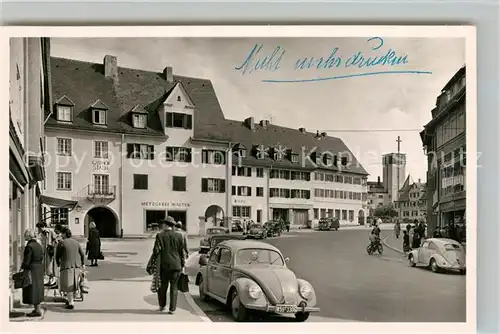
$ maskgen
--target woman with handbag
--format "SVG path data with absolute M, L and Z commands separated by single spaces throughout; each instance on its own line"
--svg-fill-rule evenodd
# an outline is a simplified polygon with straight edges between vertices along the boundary
M 27 242 L 24 251 L 23 260 L 21 268 L 26 274 L 28 278 L 28 274 L 32 283 L 22 288 L 22 300 L 23 304 L 33 305 L 35 309 L 27 316 L 34 317 L 42 316 L 42 310 L 40 305 L 44 300 L 44 251 L 41 245 L 37 242 L 35 233 L 31 230 L 25 230 L 24 237 Z
M 90 266 L 94 266 L 97 267 L 98 265 L 97 263 L 98 259 L 101 259 L 101 242 L 99 233 L 94 222 L 90 222 L 89 227 L 89 232 L 87 244 L 86 248 L 86 252 L 88 255 L 88 260 L 90 260 Z

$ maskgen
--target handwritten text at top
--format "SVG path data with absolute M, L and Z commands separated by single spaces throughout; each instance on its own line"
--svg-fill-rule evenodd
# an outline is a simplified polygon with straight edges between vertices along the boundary
M 333 69 L 342 67 L 349 68 L 362 68 L 389 67 L 408 64 L 408 56 L 405 54 L 399 56 L 393 48 L 384 49 L 384 40 L 379 37 L 371 37 L 365 41 L 370 45 L 371 51 L 367 53 L 360 51 L 354 53 L 348 56 L 342 56 L 338 47 L 334 47 L 328 56 L 313 56 L 296 59 L 293 69 L 300 71 L 311 69 Z M 245 60 L 234 69 L 244 75 L 259 71 L 275 72 L 280 70 L 282 61 L 286 53 L 286 49 L 278 45 L 270 52 L 266 52 L 263 44 L 255 44 L 248 54 Z

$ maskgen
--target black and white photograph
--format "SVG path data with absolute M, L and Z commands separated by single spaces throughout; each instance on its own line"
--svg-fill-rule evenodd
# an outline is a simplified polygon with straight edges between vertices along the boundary
M 9 230 L 3 233 L 9 236 L 9 319 L 11 326 L 65 324 L 117 323 L 126 328 L 127 323 L 271 323 L 275 325 L 331 323 L 342 326 L 375 323 L 403 323 L 399 330 L 452 323 L 460 328 L 475 319 L 476 262 L 475 171 L 482 161 L 476 152 L 475 31 L 473 27 L 293 27 L 225 27 L 191 27 L 187 35 L 181 27 L 115 28 L 107 34 L 107 28 L 58 28 L 3 35 L 9 50 L 3 73 L 9 76 L 8 95 L 1 98 L 9 101 Z

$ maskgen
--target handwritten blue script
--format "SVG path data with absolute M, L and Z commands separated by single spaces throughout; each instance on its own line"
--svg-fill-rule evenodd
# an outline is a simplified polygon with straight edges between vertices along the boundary
M 391 48 L 383 48 L 384 44 L 384 40 L 380 37 L 373 37 L 366 40 L 369 45 L 370 51 L 366 53 L 362 51 L 358 51 L 348 56 L 343 56 L 339 47 L 334 47 L 328 55 L 317 57 L 313 56 L 296 59 L 292 70 L 303 73 L 309 70 L 333 70 L 342 68 L 357 69 L 364 69 L 364 72 L 357 72 L 340 75 L 332 75 L 316 77 L 309 79 L 265 79 L 261 82 L 274 83 L 294 83 L 313 82 L 356 77 L 393 74 L 432 74 L 432 71 L 402 69 L 410 63 L 407 54 L 397 54 L 395 50 Z M 255 44 L 242 63 L 234 68 L 243 75 L 249 75 L 256 72 L 262 72 L 275 73 L 279 71 L 284 60 L 286 52 L 285 48 L 279 45 L 266 51 L 263 44 Z M 371 69 L 373 71 L 365 71 Z

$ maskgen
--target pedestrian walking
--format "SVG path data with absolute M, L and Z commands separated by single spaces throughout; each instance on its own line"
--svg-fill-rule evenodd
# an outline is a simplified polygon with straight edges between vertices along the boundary
M 40 222 L 35 226 L 37 227 L 36 236 L 37 241 L 41 246 L 44 253 L 44 283 L 48 286 L 53 286 L 56 282 L 55 274 L 54 269 L 54 258 L 56 242 L 56 237 L 54 232 L 48 228 L 46 222 Z
M 396 238 L 399 238 L 401 232 L 401 228 L 400 223 L 401 222 L 397 221 L 394 226 L 394 231 Z
M 63 240 L 59 244 L 58 248 L 56 251 L 56 260 L 60 267 L 60 276 L 59 287 L 62 292 L 66 293 L 66 309 L 74 309 L 74 301 L 75 293 L 79 291 L 79 284 L 85 268 L 85 254 L 80 244 L 72 236 L 71 230 L 67 228 L 63 231 L 62 236 Z
M 36 239 L 36 233 L 32 230 L 26 230 L 24 233 L 24 237 L 27 242 L 23 255 L 23 260 L 21 265 L 21 269 L 29 272 L 31 279 L 31 283 L 29 286 L 22 288 L 22 301 L 24 304 L 33 305 L 34 310 L 26 316 L 33 317 L 42 316 L 42 310 L 40 305 L 44 300 L 44 251 L 41 245 Z
M 413 231 L 412 244 L 412 248 L 415 249 L 420 247 L 421 240 L 421 236 L 420 236 L 418 227 L 416 226 L 415 226 Z
M 157 290 L 159 309 L 160 313 L 165 310 L 167 300 L 166 295 L 170 285 L 170 297 L 169 314 L 173 314 L 176 310 L 178 289 L 178 280 L 180 275 L 184 270 L 185 263 L 184 250 L 184 241 L 182 236 L 174 230 L 175 224 L 175 220 L 170 216 L 165 220 L 161 221 L 163 231 L 157 234 L 151 258 L 147 267 L 155 267 L 159 269 L 159 287 Z M 158 260 L 159 266 L 155 265 Z
M 101 243 L 99 231 L 98 231 L 94 222 L 90 222 L 89 227 L 88 238 L 86 248 L 86 252 L 88 255 L 88 260 L 90 260 L 90 266 L 97 267 L 99 263 L 97 263 L 101 253 Z
M 183 249 L 185 258 L 187 259 L 189 255 L 188 245 L 187 232 L 183 230 L 182 226 L 183 226 L 182 222 L 178 221 L 176 224 L 176 232 L 178 232 L 182 236 L 184 243 Z

